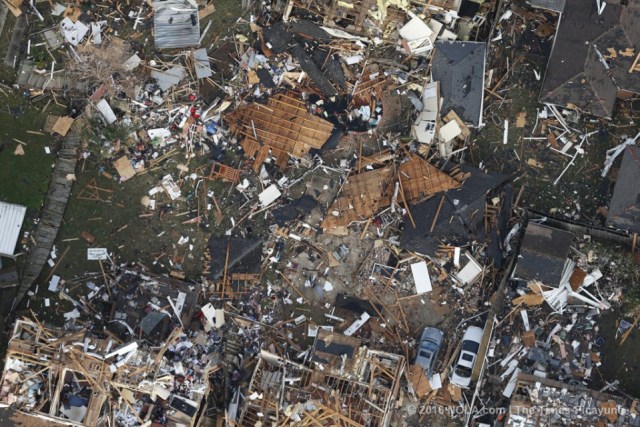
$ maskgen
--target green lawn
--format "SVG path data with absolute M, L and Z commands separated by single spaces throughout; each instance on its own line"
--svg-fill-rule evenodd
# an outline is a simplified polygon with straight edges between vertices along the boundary
M 25 205 L 30 209 L 35 211 L 39 210 L 47 190 L 56 156 L 54 151 L 58 145 L 55 139 L 50 135 L 36 135 L 27 133 L 27 130 L 41 132 L 46 118 L 42 112 L 22 99 L 16 93 L 0 94 L 0 201 Z M 20 156 L 14 154 L 15 149 L 20 144 L 16 139 L 25 143 L 22 147 L 25 154 Z M 51 147 L 51 154 L 46 154 L 44 146 Z M 18 115 L 12 114 L 16 109 L 19 109 Z

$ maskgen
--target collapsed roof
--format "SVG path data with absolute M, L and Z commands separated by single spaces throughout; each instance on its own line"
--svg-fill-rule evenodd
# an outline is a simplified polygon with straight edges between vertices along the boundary
M 398 200 L 408 203 L 414 203 L 427 198 L 438 192 L 459 187 L 460 182 L 418 156 L 412 155 L 409 159 L 398 166 L 398 171 L 394 172 L 392 166 L 388 166 L 347 177 L 341 191 L 329 209 L 327 216 L 321 224 L 324 229 L 340 226 L 347 226 L 354 221 L 366 220 L 380 210 L 390 206 L 394 197 L 394 193 L 401 192 Z
M 507 220 L 506 213 L 510 211 L 510 184 L 508 191 L 502 187 L 508 181 L 508 176 L 500 174 L 487 174 L 473 167 L 462 165 L 458 167 L 467 175 L 462 186 L 441 193 L 424 202 L 412 207 L 413 218 L 419 218 L 415 227 L 411 223 L 406 223 L 400 239 L 401 248 L 425 255 L 435 255 L 441 245 L 463 246 L 476 241 L 487 241 L 491 246 L 496 245 L 494 253 L 494 261 L 499 262 L 501 255 L 501 242 Z M 505 191 L 509 194 L 501 198 L 501 191 Z M 498 197 L 496 205 L 492 199 Z
M 281 170 L 285 168 L 290 157 L 300 158 L 308 154 L 311 149 L 320 149 L 330 137 L 334 126 L 329 122 L 308 112 L 305 102 L 295 97 L 293 93 L 280 93 L 269 98 L 267 105 L 256 103 L 234 110 L 226 115 L 225 119 L 233 133 L 241 138 L 241 145 L 246 155 L 255 158 L 253 169 L 258 172 L 263 162 L 271 155 L 276 158 L 276 163 Z
M 209 241 L 209 249 L 211 256 L 210 270 L 209 273 L 211 279 L 218 280 L 226 274 L 239 273 L 258 273 L 260 270 L 262 251 L 262 239 L 257 238 L 223 237 L 212 236 Z
M 534 223 L 528 223 L 520 251 L 520 257 L 512 274 L 514 278 L 526 281 L 537 280 L 548 286 L 553 287 L 559 287 L 573 237 L 572 233 L 543 225 Z
M 290 53 L 299 63 L 301 68 L 313 80 L 315 84 L 325 96 L 331 96 L 337 94 L 336 87 L 345 88 L 345 78 L 339 58 L 334 54 L 330 54 L 329 49 L 324 48 L 319 44 L 331 42 L 331 36 L 320 27 L 310 21 L 300 20 L 288 26 L 282 21 L 264 29 L 262 33 L 265 41 L 269 43 L 269 50 L 275 54 Z

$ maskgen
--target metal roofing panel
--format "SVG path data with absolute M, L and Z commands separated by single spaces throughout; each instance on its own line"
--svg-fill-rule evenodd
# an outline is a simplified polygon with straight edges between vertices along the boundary
M 22 226 L 26 212 L 26 207 L 10 203 L 0 202 L 0 255 L 4 256 L 13 257 L 15 248 L 20 234 L 20 230 Z
M 194 51 L 193 53 L 193 57 L 195 65 L 195 69 L 196 75 L 198 79 L 202 79 L 208 77 L 212 77 L 213 73 L 211 69 L 209 60 L 206 49 L 202 48 Z
M 198 11 L 188 0 L 156 0 L 154 3 L 154 13 L 155 47 L 158 49 L 165 49 L 191 47 L 199 45 L 200 29 Z

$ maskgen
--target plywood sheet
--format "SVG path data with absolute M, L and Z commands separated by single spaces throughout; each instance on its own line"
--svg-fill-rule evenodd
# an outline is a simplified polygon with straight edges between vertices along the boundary
M 125 155 L 114 162 L 114 165 L 123 182 L 135 176 L 136 172 L 128 158 Z
M 74 118 L 68 116 L 58 118 L 53 126 L 52 131 L 54 133 L 56 133 L 62 136 L 66 136 L 74 122 Z
M 420 398 L 425 396 L 432 391 L 428 378 L 424 375 L 424 369 L 420 365 L 414 364 L 409 367 L 409 378 L 413 387 L 415 394 Z

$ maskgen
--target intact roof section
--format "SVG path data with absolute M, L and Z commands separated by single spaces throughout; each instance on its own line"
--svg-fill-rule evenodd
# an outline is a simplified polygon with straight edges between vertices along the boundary
M 599 116 L 610 117 L 615 99 L 616 89 L 612 82 L 604 82 L 602 78 L 607 72 L 597 53 L 592 47 L 593 42 L 617 24 L 620 17 L 621 5 L 607 4 L 601 15 L 598 15 L 596 2 L 585 2 L 581 0 L 567 0 L 564 12 L 561 16 L 554 44 L 545 75 L 539 101 L 562 105 L 572 104 L 584 111 Z
M 485 62 L 486 58 L 486 44 L 481 42 L 443 41 L 436 41 L 435 46 L 435 51 L 432 62 L 432 71 L 433 81 L 440 81 L 440 90 L 443 101 L 441 112 L 445 113 L 453 109 L 462 120 L 476 127 L 480 126 L 483 102 Z
M 613 195 L 610 204 L 607 220 L 607 225 L 629 232 L 640 233 L 640 188 L 637 183 L 640 181 L 640 147 L 632 146 L 628 146 L 625 150 Z
M 558 287 L 560 283 L 565 263 L 568 257 L 571 243 L 574 237 L 572 233 L 535 223 L 529 223 L 524 236 L 517 265 L 513 275 L 517 278 L 528 281 L 537 280 L 548 286 Z

